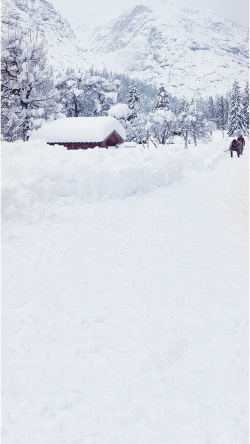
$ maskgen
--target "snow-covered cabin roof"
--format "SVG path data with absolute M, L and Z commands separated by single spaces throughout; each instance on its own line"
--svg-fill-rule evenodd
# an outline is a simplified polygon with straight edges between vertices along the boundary
M 58 143 L 62 142 L 75 143 L 84 142 L 91 143 L 104 141 L 111 134 L 115 131 L 120 135 L 123 140 L 125 140 L 126 134 L 125 130 L 118 120 L 113 117 L 104 116 L 100 117 L 72 117 L 62 118 L 49 122 L 44 123 L 42 127 L 32 133 L 29 140 L 40 139 L 44 139 L 49 143 Z

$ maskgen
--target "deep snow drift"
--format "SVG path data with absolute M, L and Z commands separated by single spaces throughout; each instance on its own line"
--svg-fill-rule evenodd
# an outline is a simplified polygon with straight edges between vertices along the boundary
M 248 223 L 248 148 L 240 159 L 223 152 L 230 144 L 218 132 L 210 144 L 184 149 L 183 144 L 147 149 L 140 147 L 105 150 L 69 151 L 60 147 L 48 147 L 42 142 L 3 144 L 2 155 L 2 359 L 2 417 L 3 439 L 4 444 L 110 443 L 138 443 L 247 444 L 248 440 L 247 428 L 248 410 L 247 390 L 248 338 Z

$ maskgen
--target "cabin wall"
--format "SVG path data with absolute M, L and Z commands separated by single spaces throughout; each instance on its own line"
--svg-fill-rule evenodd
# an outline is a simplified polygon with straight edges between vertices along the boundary
M 118 144 L 123 143 L 123 139 L 120 136 L 115 130 L 103 143 L 106 148 L 108 148 L 108 146 L 116 146 Z
M 88 149 L 92 149 L 98 146 L 98 147 L 103 148 L 108 148 L 104 146 L 103 147 L 102 143 L 74 143 L 61 142 L 57 143 L 47 143 L 50 145 L 60 145 L 65 147 L 69 150 Z
M 88 143 L 86 142 L 76 142 L 72 143 L 68 142 L 64 142 L 52 143 L 48 142 L 49 145 L 60 145 L 65 147 L 69 150 L 87 149 L 92 148 L 98 147 L 103 148 L 107 148 L 113 146 L 115 146 L 123 142 L 123 140 L 120 136 L 115 130 L 108 138 L 101 142 Z

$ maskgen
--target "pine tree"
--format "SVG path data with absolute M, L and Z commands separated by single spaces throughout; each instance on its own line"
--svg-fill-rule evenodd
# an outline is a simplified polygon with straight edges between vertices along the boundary
M 196 100 L 196 112 L 199 113 L 203 114 L 204 116 L 206 109 L 206 105 L 204 99 L 201 97 Z
M 217 98 L 216 105 L 217 124 L 217 128 L 221 130 L 224 138 L 224 131 L 226 128 L 225 113 L 225 109 L 224 100 L 223 96 L 221 96 Z
M 215 111 L 214 102 L 212 97 L 210 95 L 209 99 L 208 104 L 207 116 L 208 120 L 214 122 L 216 120 Z
M 127 120 L 131 121 L 135 119 L 137 117 L 138 109 L 139 111 L 140 100 L 138 92 L 137 87 L 134 81 L 132 81 L 130 86 L 128 95 L 127 100 L 128 105 L 131 111 L 128 116 L 127 119 Z
M 180 102 L 179 109 L 179 113 L 188 113 L 189 105 L 189 104 L 185 97 L 183 97 Z
M 247 82 L 245 87 L 242 102 L 242 121 L 243 131 L 245 135 L 248 135 L 249 131 L 249 83 Z
M 168 111 L 169 109 L 169 97 L 166 91 L 163 86 L 162 86 L 158 88 L 157 93 L 155 106 L 155 110 L 164 110 Z
M 242 121 L 241 104 L 240 89 L 239 85 L 237 81 L 235 81 L 232 88 L 231 97 L 229 108 L 228 121 L 228 133 L 229 137 L 236 136 L 238 132 L 242 130 Z
M 190 128 L 190 133 L 192 136 L 194 141 L 195 147 L 197 144 L 197 140 L 200 139 L 204 139 L 204 138 L 206 134 L 206 127 L 203 113 L 201 110 L 202 108 L 196 104 L 194 100 L 193 99 L 192 103 L 189 108 L 189 114 L 187 118 L 189 122 Z
M 227 98 L 228 97 L 224 98 L 224 115 L 225 129 L 229 128 L 228 127 L 228 123 L 229 107 L 229 102 Z

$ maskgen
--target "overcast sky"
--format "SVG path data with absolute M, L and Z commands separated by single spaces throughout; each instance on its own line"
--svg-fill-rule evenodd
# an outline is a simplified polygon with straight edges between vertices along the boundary
M 96 11 L 99 11 L 105 9 L 108 13 L 110 10 L 110 15 L 113 15 L 115 10 L 121 10 L 123 4 L 125 9 L 131 2 L 135 3 L 135 0 L 49 0 L 59 12 L 60 11 L 63 16 L 71 21 L 71 20 L 82 21 L 86 18 L 86 16 Z M 238 22 L 246 26 L 249 26 L 249 12 L 248 0 L 173 0 L 173 3 L 177 3 L 191 9 L 197 9 L 202 11 L 206 10 L 217 13 L 222 16 Z M 143 4 L 144 0 L 138 0 L 136 4 Z

